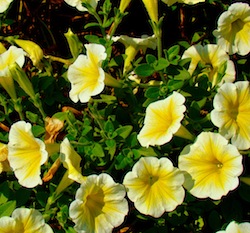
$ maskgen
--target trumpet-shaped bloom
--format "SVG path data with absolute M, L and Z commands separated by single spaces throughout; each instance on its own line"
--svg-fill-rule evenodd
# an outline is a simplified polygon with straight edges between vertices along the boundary
M 8 66 L 13 64 L 16 63 L 21 67 L 24 65 L 25 59 L 25 54 L 24 50 L 15 46 L 10 46 L 9 49 L 0 55 L 0 77 L 4 77 L 9 76 Z
M 231 143 L 237 147 L 237 148 L 242 150 L 250 148 L 250 126 L 249 122 L 250 116 L 250 87 L 248 81 L 239 81 L 235 83 L 225 83 L 218 89 L 218 93 L 215 95 L 213 103 L 214 108 L 211 113 L 211 120 L 213 124 L 219 127 L 219 132 L 227 139 L 231 139 Z
M 250 233 L 250 224 L 249 222 L 237 223 L 235 221 L 231 221 L 228 225 L 225 230 L 218 231 L 215 233 Z
M 84 11 L 88 11 L 88 9 L 86 7 L 82 6 L 82 2 L 83 3 L 89 4 L 92 8 L 96 9 L 97 5 L 99 1 L 100 0 L 64 0 L 67 4 L 73 7 L 76 7 L 77 10 L 84 12 Z
M 4 89 L 5 89 L 12 99 L 16 100 L 16 95 L 13 78 L 12 78 L 9 70 L 9 66 L 14 64 L 16 63 L 21 67 L 22 67 L 25 61 L 25 53 L 23 49 L 15 47 L 16 46 L 10 46 L 9 49 L 1 54 L 0 55 L 0 83 Z
M 210 197 L 211 199 L 218 200 L 230 191 L 235 189 L 239 184 L 238 176 L 243 172 L 242 157 L 235 146 L 228 144 L 228 141 L 224 137 L 217 133 L 207 132 L 202 132 L 197 138 L 196 142 L 192 145 L 185 148 L 184 149 L 179 157 L 179 168 L 184 171 L 186 171 L 186 179 L 184 185 L 189 191 L 193 195 L 199 198 L 205 198 Z
M 147 11 L 149 15 L 149 16 L 152 21 L 157 23 L 158 21 L 158 0 L 142 0 Z
M 65 138 L 61 144 L 60 147 L 60 153 L 61 161 L 62 161 L 65 168 L 68 169 L 68 178 L 69 178 L 79 183 L 81 183 L 85 180 L 81 173 L 81 166 L 80 168 L 81 159 L 80 155 L 73 149 L 69 142 L 68 138 Z
M 120 3 L 119 8 L 120 12 L 124 13 L 129 4 L 130 4 L 131 0 L 121 0 Z
M 209 44 L 204 46 L 197 44 L 199 45 L 196 45 L 192 46 L 185 51 L 182 57 L 183 59 L 187 58 L 191 58 L 191 62 L 188 70 L 191 75 L 192 75 L 195 70 L 196 69 L 199 62 L 207 66 L 206 70 L 204 70 L 208 77 L 213 87 L 217 84 L 221 84 L 223 82 L 233 82 L 235 79 L 235 69 L 234 64 L 229 58 L 228 54 L 221 48 L 217 45 L 213 44 Z M 226 64 L 226 68 L 224 76 L 223 75 L 222 80 L 218 80 L 219 70 L 219 69 L 225 62 Z
M 9 7 L 9 6 L 13 0 L 1 0 L 0 9 L 0 13 L 2 13 L 6 11 Z
M 13 124 L 10 129 L 9 136 L 8 151 L 9 149 L 8 158 L 9 162 L 12 169 L 20 184 L 25 187 L 30 188 L 34 187 L 42 183 L 40 176 L 41 171 L 40 170 L 41 165 L 47 161 L 48 155 L 47 151 L 45 149 L 45 144 L 39 139 L 34 137 L 31 130 L 31 124 L 23 121 L 20 121 Z
M 26 51 L 28 55 L 32 61 L 34 65 L 35 66 L 40 67 L 40 61 L 42 60 L 43 56 L 43 51 L 39 45 L 34 42 L 29 40 L 16 39 L 14 40 L 16 44 Z
M 42 214 L 38 211 L 34 209 L 20 208 L 16 208 L 13 212 L 11 217 L 3 216 L 5 217 L 0 218 L 0 232 L 3 233 L 28 233 L 32 232 L 41 233 L 53 233 L 53 231 L 49 225 L 45 223 Z
M 102 92 L 105 86 L 104 81 L 105 77 L 105 73 L 101 66 L 102 62 L 106 57 L 107 55 L 105 51 L 105 47 L 99 44 L 87 44 L 85 46 L 87 50 L 87 55 L 79 55 L 75 62 L 69 66 L 68 73 L 68 78 L 71 83 L 71 89 L 69 95 L 72 101 L 77 102 L 79 99 L 83 103 L 88 102 L 91 97 L 96 95 Z
M 115 182 L 110 175 L 103 173 L 99 175 L 91 175 L 87 177 L 86 181 L 83 182 L 78 190 L 77 190 L 75 199 L 70 205 L 69 214 L 75 224 L 75 228 L 78 232 L 85 233 L 105 233 L 112 232 L 113 228 L 119 226 L 124 220 L 125 215 L 128 213 L 128 204 L 126 199 L 124 198 L 126 194 L 124 186 Z
M 240 55 L 247 55 L 250 51 L 250 7 L 247 3 L 237 2 L 229 6 L 228 10 L 222 13 L 219 18 L 217 28 L 213 33 L 217 40 L 217 44 L 223 48 L 227 52 L 230 54 L 238 53 Z
M 149 105 L 146 110 L 146 115 L 144 121 L 144 125 L 138 135 L 138 139 L 141 145 L 147 147 L 151 145 L 162 145 L 168 142 L 172 139 L 174 133 L 178 131 L 181 126 L 181 120 L 183 119 L 186 108 L 184 104 L 186 98 L 177 92 L 173 92 L 173 94 L 169 96 L 165 99 L 154 102 Z
M 169 6 L 170 6 L 178 2 L 178 3 L 182 3 L 190 5 L 193 5 L 201 2 L 205 2 L 205 0 L 161 0 L 168 5 Z
M 184 175 L 178 170 L 180 169 L 174 167 L 171 161 L 167 158 L 146 157 L 142 157 L 134 166 L 131 172 L 129 172 L 125 175 L 123 183 L 127 189 L 127 194 L 130 200 L 133 201 L 137 210 L 144 214 L 150 215 L 154 217 L 159 217 L 166 211 L 172 211 L 179 205 L 184 201 L 185 192 L 182 186 L 184 182 Z
M 124 44 L 125 48 L 125 52 L 126 58 L 124 62 L 124 72 L 128 72 L 131 68 L 131 62 L 132 62 L 139 51 L 139 50 L 143 50 L 144 54 L 148 47 L 149 48 L 155 50 L 157 46 L 157 38 L 153 35 L 154 36 L 150 36 L 144 35 L 140 37 L 142 38 L 135 38 L 124 35 L 119 36 L 111 37 L 114 42 L 118 41 Z

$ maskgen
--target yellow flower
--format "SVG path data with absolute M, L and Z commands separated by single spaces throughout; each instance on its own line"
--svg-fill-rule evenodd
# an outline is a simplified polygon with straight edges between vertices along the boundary
M 83 46 L 82 42 L 79 39 L 77 35 L 72 32 L 71 28 L 69 28 L 67 33 L 64 34 L 64 35 L 67 40 L 67 42 L 69 46 L 71 54 L 72 55 L 74 60 L 78 57 L 82 50 Z
M 13 100 L 17 100 L 16 93 L 13 78 L 12 78 L 9 70 L 9 66 L 14 64 L 16 63 L 21 67 L 22 67 L 25 61 L 25 53 L 23 50 L 23 49 L 15 47 L 16 46 L 10 46 L 9 49 L 1 54 L 0 55 L 0 83 Z
M 53 233 L 53 231 L 49 225 L 45 223 L 42 214 L 38 211 L 34 209 L 20 208 L 16 208 L 13 212 L 11 217 L 3 216 L 5 217 L 0 218 L 0 232 L 3 233 L 28 233 L 32 232 L 41 233 Z
M 31 124 L 23 121 L 20 121 L 13 124 L 10 129 L 9 136 L 8 151 L 9 149 L 8 159 L 11 167 L 20 184 L 25 187 L 30 188 L 34 187 L 42 183 L 40 176 L 41 171 L 40 170 L 41 165 L 47 161 L 48 155 L 47 151 L 45 149 L 45 144 L 39 139 L 34 137 L 31 130 Z
M 235 221 L 231 221 L 228 225 L 225 230 L 218 231 L 215 233 L 250 233 L 250 224 L 249 222 L 237 223 Z
M 207 69 L 203 72 L 208 75 L 209 80 L 212 84 L 213 87 L 217 84 L 221 84 L 224 82 L 233 82 L 235 79 L 235 69 L 234 64 L 229 58 L 228 54 L 222 49 L 217 45 L 213 44 L 208 44 L 204 46 L 197 44 L 199 45 L 194 45 L 187 49 L 184 53 L 182 57 L 182 59 L 189 58 L 191 58 L 191 62 L 188 70 L 191 75 L 192 75 L 195 70 L 196 69 L 199 62 L 202 64 L 207 66 Z M 218 74 L 219 69 L 226 61 L 226 68 L 224 76 L 223 75 L 222 80 L 218 80 L 218 78 L 219 72 Z M 201 75 L 204 73 L 200 74 Z
M 178 2 L 178 3 L 182 3 L 190 5 L 193 5 L 201 2 L 205 2 L 205 0 L 161 0 L 168 5 L 169 6 L 170 6 Z
M 119 226 L 124 220 L 125 215 L 128 213 L 128 204 L 126 199 L 124 198 L 126 194 L 124 186 L 120 184 L 114 182 L 111 176 L 105 173 L 98 175 L 91 175 L 87 177 L 86 181 L 83 182 L 78 190 L 77 190 L 75 199 L 70 205 L 69 210 L 69 214 L 75 224 L 75 228 L 77 232 L 100 233 L 107 233 L 112 232 L 113 228 Z
M 81 159 L 80 155 L 73 149 L 67 137 L 62 142 L 60 146 L 60 156 L 64 166 L 67 169 L 68 173 L 68 178 L 69 178 L 79 183 L 81 183 L 86 179 L 82 176 L 81 171 L 81 166 L 80 168 Z
M 83 103 L 88 102 L 91 97 L 96 95 L 102 92 L 105 86 L 104 81 L 105 77 L 105 73 L 101 66 L 102 62 L 106 57 L 107 55 L 105 51 L 105 47 L 99 44 L 87 44 L 85 46 L 87 50 L 87 55 L 79 55 L 75 62 L 69 66 L 68 73 L 68 78 L 71 83 L 71 89 L 69 95 L 72 101 L 76 103 L 79 99 Z
M 34 66 L 40 67 L 40 61 L 42 60 L 43 56 L 43 51 L 39 45 L 34 42 L 29 40 L 16 39 L 14 40 L 16 44 L 26 51 L 32 61 Z
M 148 13 L 151 20 L 156 23 L 158 22 L 158 0 L 142 0 Z
M 0 143 L 0 174 L 4 171 L 11 171 L 11 170 L 8 159 L 8 148 L 6 144 Z
M 218 93 L 214 96 L 213 104 L 214 108 L 211 113 L 211 119 L 212 123 L 218 127 L 220 133 L 227 139 L 231 139 L 231 143 L 241 150 L 250 148 L 250 126 L 249 122 L 250 116 L 250 87 L 248 81 L 239 81 L 235 83 L 225 83 L 218 89 Z
M 147 147 L 151 145 L 162 145 L 170 141 L 175 133 L 180 129 L 181 125 L 181 120 L 183 119 L 186 108 L 184 104 L 185 98 L 180 94 L 174 91 L 173 94 L 169 96 L 165 99 L 154 102 L 149 105 L 146 110 L 146 116 L 144 120 L 144 125 L 138 135 L 138 139 L 141 145 Z
M 242 157 L 235 146 L 228 144 L 228 141 L 224 137 L 217 133 L 207 132 L 202 132 L 197 138 L 196 142 L 192 145 L 186 146 L 179 157 L 179 169 L 186 172 L 184 187 L 188 189 L 191 194 L 199 198 L 205 198 L 209 197 L 215 200 L 219 200 L 222 196 L 227 195 L 229 191 L 234 190 L 239 184 L 238 176 L 243 172 Z
M 118 41 L 124 44 L 125 48 L 125 54 L 126 56 L 124 64 L 124 73 L 129 71 L 131 68 L 131 62 L 132 62 L 139 51 L 140 50 L 142 50 L 145 54 L 146 49 L 149 48 L 154 49 L 155 51 L 157 44 L 157 40 L 155 36 L 150 36 L 144 35 L 140 38 L 135 38 L 124 35 L 119 36 L 111 37 L 114 42 Z
M 67 4 L 73 7 L 76 7 L 77 10 L 82 11 L 88 11 L 88 9 L 87 8 L 82 6 L 82 2 L 83 3 L 89 4 L 92 8 L 96 9 L 97 5 L 99 1 L 100 0 L 64 0 Z
M 120 12 L 124 13 L 129 4 L 130 4 L 131 0 L 121 0 L 120 3 L 119 8 Z
M 6 11 L 9 7 L 9 6 L 13 0 L 1 0 L 0 9 L 0 13 L 2 13 Z
M 223 12 L 220 16 L 218 20 L 218 24 L 217 28 L 213 33 L 217 40 L 217 44 L 223 48 L 223 49 L 230 54 L 238 53 L 240 55 L 247 55 L 250 51 L 250 8 L 248 4 L 240 2 L 236 2 L 229 7 L 227 11 Z
M 127 194 L 130 200 L 134 202 L 136 209 L 142 213 L 148 215 L 158 218 L 166 211 L 172 211 L 179 205 L 184 201 L 185 192 L 182 186 L 184 182 L 184 176 L 178 169 L 174 167 L 171 161 L 167 158 L 146 157 L 142 157 L 134 166 L 131 172 L 129 172 L 125 175 L 123 183 L 127 190 Z

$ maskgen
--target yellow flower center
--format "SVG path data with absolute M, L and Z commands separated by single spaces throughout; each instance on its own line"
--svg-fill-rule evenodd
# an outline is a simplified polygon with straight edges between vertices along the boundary
M 94 191 L 95 192 L 89 194 L 86 198 L 86 207 L 91 211 L 94 216 L 96 216 L 100 215 L 105 204 L 104 199 L 104 194 L 102 189 L 101 189 Z
M 150 186 L 154 185 L 154 183 L 158 181 L 159 177 L 157 176 L 150 176 L 149 179 L 149 184 Z
M 224 166 L 223 165 L 221 162 L 218 162 L 216 165 L 217 168 L 220 169 Z
M 233 22 L 232 23 L 232 30 L 235 30 L 233 31 L 238 32 L 242 30 L 244 26 L 244 22 L 240 19 L 238 19 Z
M 228 110 L 228 113 L 231 119 L 236 120 L 237 120 L 238 112 L 239 114 L 238 107 L 236 106 L 232 106 L 232 108 Z

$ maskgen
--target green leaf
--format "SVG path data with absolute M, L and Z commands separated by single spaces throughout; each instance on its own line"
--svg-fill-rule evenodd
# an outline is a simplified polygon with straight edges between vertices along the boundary
M 114 131 L 114 127 L 113 123 L 109 120 L 105 122 L 104 127 L 104 131 L 109 134 L 112 134 Z
M 150 54 L 147 54 L 146 56 L 146 60 L 148 64 L 152 64 L 157 60 L 155 56 Z
M 117 98 L 114 96 L 102 94 L 99 96 L 104 100 L 115 101 Z
M 37 137 L 42 136 L 45 132 L 45 128 L 39 125 L 35 125 L 33 126 L 32 127 L 32 131 L 35 137 Z
M 145 95 L 145 97 L 155 99 L 153 98 L 158 98 L 159 96 L 159 87 L 150 87 L 146 90 Z
M 84 29 L 86 29 L 90 27 L 99 27 L 101 26 L 97 23 L 93 22 L 91 23 L 89 23 L 84 26 Z
M 73 227 L 69 227 L 68 229 L 65 229 L 65 232 L 68 233 L 77 233 L 74 229 Z
M 109 153 L 111 157 L 110 156 L 110 160 L 112 160 L 114 155 L 116 151 L 116 141 L 113 139 L 107 139 L 109 140 L 105 140 L 105 144 L 107 145 Z
M 67 118 L 68 113 L 66 112 L 59 112 L 55 113 L 52 117 L 53 118 L 60 119 L 58 120 L 65 121 Z
M 169 61 L 171 61 L 179 54 L 180 50 L 180 46 L 179 45 L 175 45 L 171 47 L 167 50 L 168 56 Z
M 90 126 L 86 125 L 85 127 L 84 125 L 82 132 L 81 131 L 81 136 L 84 136 L 88 134 L 88 131 L 89 133 L 92 129 L 92 126 Z
M 123 126 L 115 130 L 115 131 L 117 134 L 118 135 L 125 139 L 128 137 L 131 132 L 133 128 L 131 125 L 126 125 L 128 126 Z
M 103 27 L 106 28 L 110 26 L 114 21 L 114 18 L 112 17 L 108 19 L 105 23 L 104 25 L 103 23 Z
M 138 76 L 143 77 L 147 77 L 153 74 L 154 73 L 154 69 L 151 65 L 147 64 L 141 64 L 137 66 L 134 71 Z
M 130 148 L 134 147 L 134 146 L 138 145 L 137 134 L 138 133 L 134 132 L 133 133 L 132 132 L 126 140 L 127 143 Z
M 176 80 L 172 79 L 168 81 L 168 90 L 171 92 L 175 90 L 177 90 L 181 88 L 184 84 L 185 83 L 181 80 Z
M 152 147 L 147 147 L 149 148 L 140 147 L 142 148 L 136 149 L 138 153 L 139 152 L 141 156 L 156 156 L 154 157 L 159 156 L 157 154 Z
M 170 65 L 169 61 L 163 58 L 160 58 L 157 62 L 155 66 L 154 64 L 154 69 L 157 71 L 163 70 L 164 69 Z
M 99 44 L 100 42 L 100 38 L 98 36 L 94 35 L 87 35 L 83 37 L 90 43 L 95 43 Z
M 98 157 L 104 157 L 105 156 L 102 146 L 98 143 L 94 143 L 94 148 L 92 150 L 92 155 Z
M 6 216 L 10 216 L 16 207 L 16 201 L 9 201 L 5 203 L 0 206 L 0 217 Z
M 36 114 L 32 112 L 28 111 L 26 111 L 26 116 L 31 123 L 37 123 L 40 117 Z
M 10 194 L 9 189 L 8 183 L 7 182 L 3 182 L 0 186 L 0 204 L 6 203 L 8 200 Z

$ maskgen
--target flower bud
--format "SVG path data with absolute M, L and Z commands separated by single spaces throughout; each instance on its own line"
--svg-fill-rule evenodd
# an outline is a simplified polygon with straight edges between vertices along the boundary
M 28 55 L 32 61 L 34 66 L 38 67 L 39 69 L 40 65 L 40 62 L 43 57 L 43 52 L 40 46 L 33 42 L 28 40 L 16 39 L 15 38 L 15 43 L 23 49 Z
M 121 0 L 120 2 L 119 9 L 121 13 L 125 13 L 124 12 L 128 6 L 130 4 L 131 0 Z
M 75 61 L 78 56 L 82 51 L 83 45 L 76 34 L 75 35 L 69 27 L 67 34 L 66 32 L 64 35 L 66 37 L 70 50 L 70 51 L 72 55 Z
M 158 0 L 142 0 L 148 13 L 151 20 L 156 23 L 158 22 Z
M 13 64 L 9 66 L 9 71 L 11 75 L 13 78 L 25 92 L 28 95 L 33 99 L 35 98 L 35 93 L 31 82 L 24 71 L 16 64 Z

